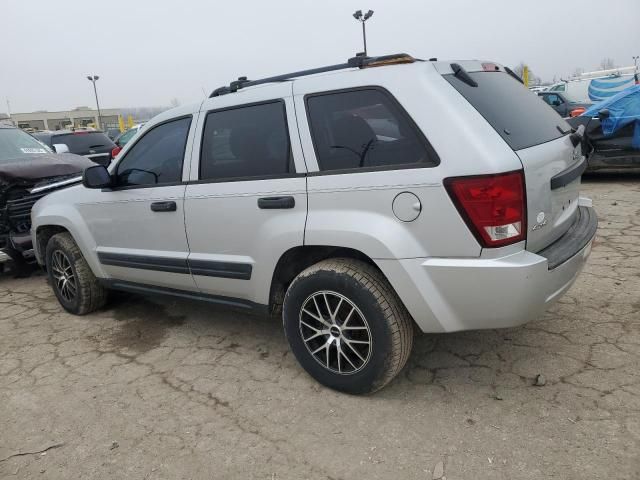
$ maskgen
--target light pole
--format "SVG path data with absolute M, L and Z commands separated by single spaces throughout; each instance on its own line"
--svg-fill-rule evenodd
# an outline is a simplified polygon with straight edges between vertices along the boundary
M 363 15 L 362 10 L 358 10 L 353 13 L 353 17 L 357 20 L 361 22 L 362 26 L 363 39 L 364 47 L 364 53 L 366 57 L 367 55 L 366 32 L 365 24 L 368 19 L 372 16 L 374 12 L 372 10 L 368 10 L 366 14 Z
M 637 64 L 639 58 L 640 60 L 640 56 L 633 56 L 634 64 L 635 69 L 637 72 Z
M 95 96 L 98 113 L 98 129 L 100 129 L 102 125 L 101 113 L 98 98 L 96 86 L 96 82 L 99 78 L 99 76 L 95 75 L 92 76 L 90 75 L 86 78 L 93 83 L 94 92 Z

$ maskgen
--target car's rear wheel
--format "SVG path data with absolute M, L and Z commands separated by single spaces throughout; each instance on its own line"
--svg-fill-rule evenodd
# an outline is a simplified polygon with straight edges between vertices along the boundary
M 46 266 L 49 279 L 55 295 L 63 308 L 73 314 L 82 315 L 92 312 L 100 308 L 106 303 L 107 291 L 98 281 L 86 261 L 77 245 L 69 233 L 61 233 L 53 236 L 49 241 L 46 248 Z
M 285 333 L 295 356 L 306 371 L 319 382 L 333 389 L 355 394 L 370 393 L 383 387 L 395 377 L 406 363 L 412 347 L 413 337 L 413 323 L 408 313 L 386 279 L 376 268 L 362 261 L 350 259 L 330 259 L 319 262 L 300 273 L 289 286 L 284 300 L 283 315 Z

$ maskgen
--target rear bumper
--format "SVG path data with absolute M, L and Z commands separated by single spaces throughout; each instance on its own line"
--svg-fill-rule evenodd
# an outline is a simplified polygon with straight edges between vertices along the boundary
M 413 259 L 380 262 L 380 266 L 390 280 L 419 327 L 425 332 L 443 332 L 478 329 L 514 327 L 540 316 L 546 308 L 568 290 L 577 277 L 590 253 L 597 226 L 597 218 L 592 208 L 580 206 L 580 216 L 570 231 L 543 252 L 534 253 L 524 250 L 499 258 L 484 259 L 480 258 L 467 259 L 445 258 Z

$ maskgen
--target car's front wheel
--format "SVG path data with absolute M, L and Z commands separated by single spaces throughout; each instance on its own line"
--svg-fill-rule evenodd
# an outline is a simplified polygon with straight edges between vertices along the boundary
M 349 393 L 358 394 L 373 392 L 383 387 L 397 375 L 408 359 L 413 344 L 413 326 L 412 319 L 386 279 L 376 268 L 364 262 L 351 259 L 330 259 L 319 262 L 300 273 L 289 286 L 284 300 L 283 317 L 285 332 L 293 353 L 306 371 L 319 382 L 331 388 Z
M 77 315 L 82 315 L 93 312 L 101 307 L 106 303 L 107 295 L 106 289 L 100 284 L 88 265 L 79 248 L 69 233 L 59 233 L 50 238 L 46 248 L 46 265 L 49 281 L 59 302 L 65 310 Z

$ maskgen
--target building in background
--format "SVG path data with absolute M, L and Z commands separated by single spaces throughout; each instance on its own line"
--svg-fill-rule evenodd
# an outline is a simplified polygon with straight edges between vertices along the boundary
M 82 106 L 68 111 L 58 111 L 54 112 L 40 111 L 29 113 L 12 113 L 10 116 L 14 124 L 23 129 L 36 130 L 56 130 L 72 128 L 78 128 L 90 126 L 94 127 L 98 125 L 98 114 L 97 110 Z M 118 128 L 118 118 L 121 113 L 121 109 L 101 109 L 102 122 L 101 129 Z

